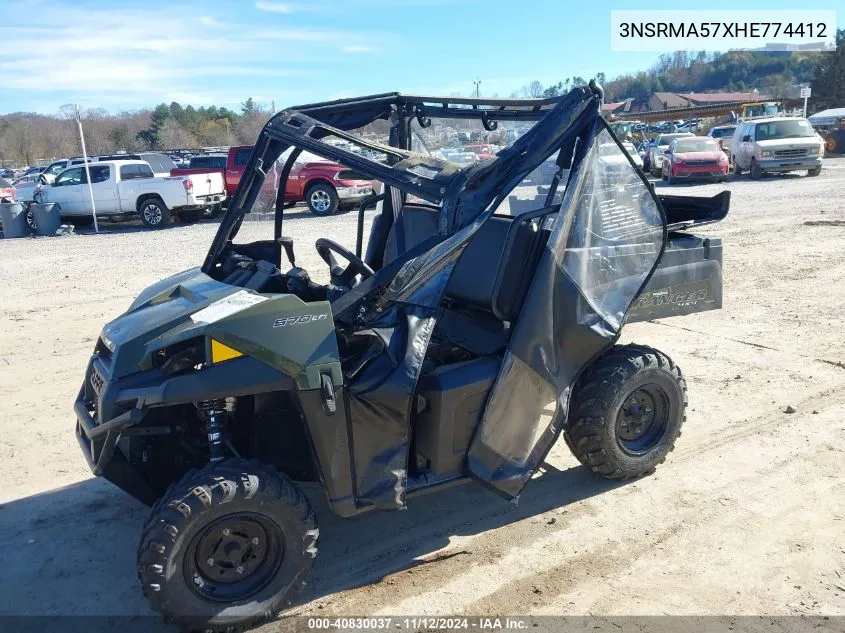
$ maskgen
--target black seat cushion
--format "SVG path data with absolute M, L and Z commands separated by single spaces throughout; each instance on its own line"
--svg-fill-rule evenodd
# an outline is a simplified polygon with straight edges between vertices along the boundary
M 505 320 L 514 320 L 518 315 L 538 259 L 540 243 L 536 224 L 531 222 L 520 223 L 510 247 L 506 253 L 506 244 L 513 221 L 511 217 L 493 216 L 485 222 L 466 248 L 457 264 L 444 295 L 455 302 L 493 312 L 493 301 Z M 404 233 L 404 249 L 408 250 L 436 233 L 439 210 L 419 205 L 408 204 L 402 207 L 402 225 Z M 388 263 L 400 255 L 396 222 L 390 230 L 385 248 L 384 262 Z M 495 284 L 500 277 L 498 292 Z

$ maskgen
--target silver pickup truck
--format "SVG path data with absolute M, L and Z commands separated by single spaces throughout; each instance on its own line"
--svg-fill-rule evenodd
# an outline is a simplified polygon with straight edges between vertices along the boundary
M 207 207 L 220 203 L 225 199 L 225 189 L 222 174 L 208 173 L 156 178 L 148 162 L 140 160 L 90 162 L 88 168 L 97 216 L 124 216 L 138 214 L 145 225 L 155 228 L 168 224 L 174 215 L 185 221 L 196 221 Z M 83 164 L 65 170 L 57 175 L 52 184 L 43 184 L 34 196 L 39 202 L 55 202 L 59 204 L 61 215 L 74 218 L 77 223 L 93 217 L 86 170 Z

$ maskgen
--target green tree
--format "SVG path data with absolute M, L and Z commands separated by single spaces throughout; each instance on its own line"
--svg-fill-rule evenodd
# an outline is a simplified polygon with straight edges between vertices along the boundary
M 811 85 L 812 91 L 811 104 L 816 111 L 845 105 L 845 29 L 838 29 L 837 34 L 837 46 L 835 50 L 822 53 L 822 57 L 816 69 Z
M 252 97 L 250 97 L 241 104 L 241 111 L 243 115 L 248 115 L 252 114 L 258 110 L 258 109 Z

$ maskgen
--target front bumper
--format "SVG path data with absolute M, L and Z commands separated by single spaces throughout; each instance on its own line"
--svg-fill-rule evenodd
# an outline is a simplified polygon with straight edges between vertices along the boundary
M 715 179 L 727 177 L 729 170 L 728 162 L 722 165 L 710 166 L 695 166 L 691 167 L 681 166 L 673 166 L 670 170 L 673 179 Z
M 86 368 L 85 379 L 74 404 L 74 410 L 76 417 L 76 436 L 88 463 L 94 475 L 101 476 L 112 459 L 117 441 L 126 430 L 142 421 L 145 414 L 143 409 L 137 408 L 138 400 L 132 399 L 123 402 L 123 406 L 118 408 L 115 388 L 107 362 L 100 355 L 93 355 Z
M 822 159 L 820 155 L 815 155 L 806 157 L 786 158 L 759 159 L 758 163 L 764 171 L 772 173 L 780 173 L 792 171 L 817 168 L 822 166 Z
M 340 186 L 336 187 L 337 194 L 339 199 L 346 202 L 360 200 L 372 195 L 373 191 L 372 185 L 366 184 L 368 185 L 344 186 Z

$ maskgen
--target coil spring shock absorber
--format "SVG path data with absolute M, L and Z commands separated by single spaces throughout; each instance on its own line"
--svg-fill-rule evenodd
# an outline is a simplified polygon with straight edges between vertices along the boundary
M 225 437 L 225 432 L 228 419 L 228 413 L 225 399 L 214 399 L 210 400 L 200 401 L 196 403 L 199 417 L 204 423 L 208 441 L 210 461 L 215 462 L 223 460 L 226 456 L 224 451 Z

